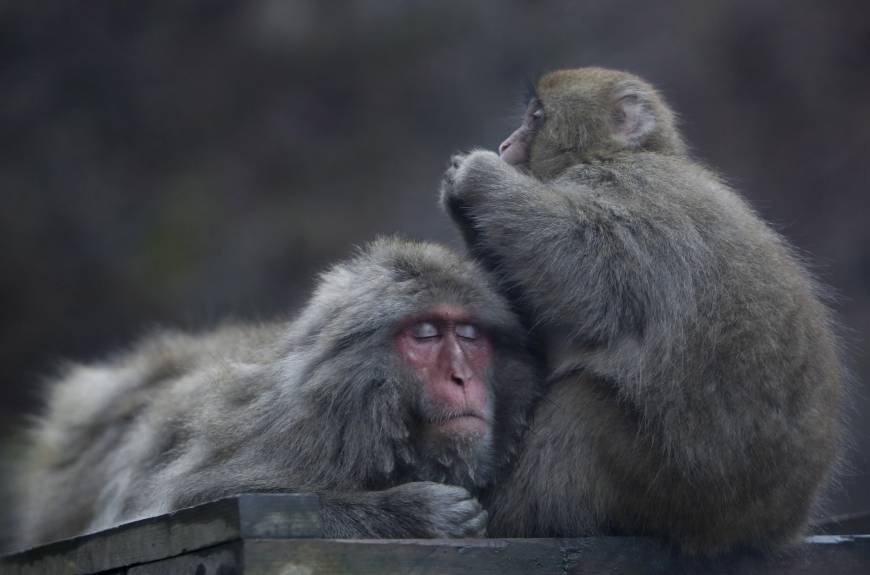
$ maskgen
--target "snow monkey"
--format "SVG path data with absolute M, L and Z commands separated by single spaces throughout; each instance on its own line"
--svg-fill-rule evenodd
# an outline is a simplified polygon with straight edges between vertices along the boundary
M 539 405 L 514 473 L 489 497 L 489 535 L 517 537 L 575 536 L 597 534 L 649 534 L 665 537 L 688 553 L 714 554 L 741 547 L 772 549 L 801 535 L 836 456 L 842 371 L 830 312 L 820 301 L 821 290 L 784 238 L 767 226 L 735 192 L 689 156 L 670 109 L 650 85 L 632 74 L 596 68 L 554 71 L 539 78 L 520 127 L 500 147 L 500 155 L 482 150 L 454 157 L 442 181 L 441 202 L 461 231 L 472 254 L 494 276 L 523 317 L 544 357 L 549 388 Z
M 266 325 L 225 327 L 201 336 L 162 331 L 108 362 L 71 368 L 50 390 L 46 413 L 33 431 L 33 446 L 22 479 L 21 548 L 242 492 L 290 490 L 320 493 L 325 538 L 436 537 L 473 536 L 483 534 L 488 516 L 475 497 L 504 470 L 524 429 L 535 391 L 536 372 L 519 322 L 479 267 L 436 245 L 384 239 L 374 242 L 353 258 L 325 272 L 311 300 L 294 321 Z

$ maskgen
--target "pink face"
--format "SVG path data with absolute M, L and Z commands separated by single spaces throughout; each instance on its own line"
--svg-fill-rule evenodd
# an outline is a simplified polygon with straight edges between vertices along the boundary
M 397 344 L 400 355 L 415 371 L 424 385 L 423 396 L 423 415 L 429 428 L 435 432 L 457 436 L 483 436 L 489 431 L 492 414 L 492 402 L 491 393 L 485 379 L 485 373 L 491 362 L 491 343 L 465 311 L 455 307 L 441 306 L 410 320 L 397 335 Z
M 522 165 L 528 163 L 533 138 L 544 119 L 544 110 L 538 98 L 533 98 L 527 108 L 521 126 L 516 130 L 500 145 L 499 150 L 500 157 L 507 163 L 513 165 Z

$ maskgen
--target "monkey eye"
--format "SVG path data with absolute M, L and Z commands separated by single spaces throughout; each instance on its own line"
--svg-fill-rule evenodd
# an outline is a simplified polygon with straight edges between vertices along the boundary
M 419 339 L 428 339 L 438 337 L 440 333 L 437 326 L 432 322 L 428 321 L 424 321 L 414 324 L 411 328 L 411 333 L 414 338 Z
M 459 337 L 470 340 L 476 340 L 479 336 L 479 331 L 477 327 L 471 324 L 457 324 L 455 328 L 455 334 Z
M 539 108 L 532 113 L 532 117 L 534 121 L 538 122 L 544 119 L 545 113 L 543 109 Z

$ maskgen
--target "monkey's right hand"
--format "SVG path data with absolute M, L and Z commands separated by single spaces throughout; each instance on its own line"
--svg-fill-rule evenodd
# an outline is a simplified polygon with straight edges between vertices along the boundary
M 477 149 L 466 154 L 460 153 L 453 156 L 442 178 L 440 190 L 440 199 L 442 206 L 453 212 L 457 206 L 462 205 L 470 207 L 476 203 L 476 197 L 486 193 L 491 186 L 483 185 L 487 182 L 492 181 L 496 182 L 501 180 L 504 174 L 509 166 L 494 153 L 487 150 Z
M 441 205 L 450 213 L 457 212 L 461 213 L 462 209 L 462 200 L 461 195 L 457 189 L 457 174 L 468 155 L 460 153 L 452 156 L 447 169 L 442 177 L 439 193 Z
M 449 165 L 442 178 L 440 189 L 440 203 L 442 207 L 455 222 L 464 236 L 468 245 L 473 246 L 477 244 L 476 214 L 478 210 L 474 196 L 483 192 L 468 176 L 469 160 L 491 152 L 477 150 L 467 154 L 457 154 L 452 157 Z
M 488 514 L 476 499 L 465 488 L 432 482 L 411 482 L 388 489 L 384 492 L 394 513 L 407 514 L 409 520 L 417 524 L 415 530 L 420 529 L 420 537 L 442 538 L 485 537 Z

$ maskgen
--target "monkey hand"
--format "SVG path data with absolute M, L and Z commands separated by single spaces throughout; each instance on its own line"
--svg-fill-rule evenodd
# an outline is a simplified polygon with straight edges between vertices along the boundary
M 400 509 L 407 512 L 409 522 L 416 525 L 415 530 L 419 530 L 419 535 L 423 537 L 440 538 L 484 537 L 489 516 L 477 500 L 465 489 L 461 487 L 431 482 L 411 482 L 389 489 L 390 504 L 394 512 Z
M 485 150 L 475 150 L 467 154 L 458 154 L 453 156 L 441 182 L 440 193 L 440 203 L 461 228 L 468 229 L 480 202 L 499 188 L 497 184 L 502 172 L 512 169 L 493 152 Z

